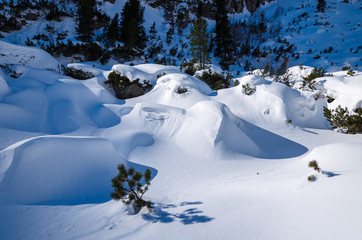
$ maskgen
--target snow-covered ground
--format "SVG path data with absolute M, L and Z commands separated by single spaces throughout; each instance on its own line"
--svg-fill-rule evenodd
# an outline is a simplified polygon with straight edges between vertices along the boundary
M 240 85 L 214 92 L 203 82 L 179 71 L 175 67 L 147 64 L 132 66 L 117 64 L 112 69 L 133 78 L 150 81 L 154 86 L 152 90 L 141 97 L 125 100 L 116 99 L 103 84 L 110 69 L 104 70 L 85 64 L 73 64 L 74 68 L 91 71 L 96 77 L 86 80 L 76 80 L 58 73 L 57 61 L 41 50 L 13 45 L 0 41 L 0 49 L 7 49 L 0 64 L 13 64 L 0 75 L 0 239 L 183 239 L 302 239 L 362 239 L 362 192 L 358 184 L 362 181 L 362 135 L 347 135 L 331 130 L 323 116 L 323 105 L 334 109 L 339 104 L 351 110 L 362 107 L 362 73 L 357 71 L 354 77 L 344 72 L 327 72 L 334 75 L 316 79 L 317 90 L 309 91 L 270 81 L 255 75 L 249 75 L 239 78 Z M 151 214 L 145 209 L 136 215 L 130 215 L 123 203 L 110 200 L 111 180 L 117 173 L 117 166 L 120 162 L 143 172 L 147 167 L 152 170 L 151 187 L 144 197 L 154 202 L 154 210 Z M 296 66 L 290 69 L 293 79 L 297 81 L 310 72 L 312 68 Z M 310 160 L 317 160 L 322 170 L 320 174 L 307 166 Z M 248 96 L 241 86 L 246 83 L 255 88 L 256 92 Z M 324 98 L 315 99 L 316 93 L 336 98 L 331 104 Z M 306 178 L 312 174 L 316 175 L 318 181 L 310 182 Z M 187 93 L 179 94 L 178 87 L 187 89 Z

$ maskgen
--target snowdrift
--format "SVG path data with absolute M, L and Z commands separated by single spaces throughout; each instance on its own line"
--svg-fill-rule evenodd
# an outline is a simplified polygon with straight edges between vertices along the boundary
M 121 159 L 110 143 L 104 139 L 84 137 L 67 137 L 45 136 L 25 140 L 20 143 L 12 145 L 0 152 L 0 198 L 1 203 L 32 204 L 74 204 L 97 203 L 106 201 L 110 199 L 109 194 L 111 190 L 110 180 L 117 174 L 117 165 L 121 163 L 126 163 L 125 160 Z
M 21 65 L 39 69 L 48 69 L 58 71 L 60 67 L 60 63 L 56 60 L 47 52 L 38 48 L 33 47 L 25 47 L 8 43 L 0 40 L 0 51 L 1 55 L 0 62 L 1 65 Z

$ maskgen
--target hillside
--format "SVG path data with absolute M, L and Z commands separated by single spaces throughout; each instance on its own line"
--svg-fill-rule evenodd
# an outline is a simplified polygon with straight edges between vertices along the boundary
M 240 36 L 240 49 L 235 52 L 236 62 L 226 71 L 222 70 L 217 57 L 212 57 L 206 69 L 197 69 L 198 65 L 188 63 L 191 58 L 188 46 L 181 47 L 180 42 L 186 43 L 191 24 L 185 27 L 182 34 L 175 33 L 170 44 L 166 42 L 170 24 L 166 23 L 162 1 L 143 1 L 146 30 L 155 22 L 164 48 L 157 58 L 166 58 L 166 65 L 143 55 L 128 60 L 112 56 L 105 62 L 92 54 L 100 48 L 112 51 L 112 47 L 107 48 L 102 41 L 83 43 L 76 39 L 76 18 L 69 13 L 77 8 L 73 1 L 57 1 L 58 8 L 64 10 L 59 20 L 45 20 L 52 2 L 44 2 L 40 11 L 31 6 L 19 12 L 39 14 L 19 29 L 1 33 L 0 52 L 0 239 L 9 240 L 22 239 L 115 239 L 135 240 L 148 239 L 265 239 L 270 240 L 341 239 L 358 240 L 362 238 L 362 193 L 357 186 L 362 180 L 362 80 L 360 40 L 361 5 L 359 1 L 327 1 L 325 13 L 316 13 L 317 1 L 265 1 L 251 14 L 255 1 L 247 1 L 241 11 L 241 1 L 228 1 L 229 17 L 241 33 L 262 19 L 268 30 Z M 143 198 L 152 201 L 152 212 L 144 208 L 136 215 L 133 208 L 111 198 L 112 182 L 120 163 L 143 173 L 148 168 L 151 172 L 151 185 Z M 62 41 L 84 44 L 85 54 L 76 52 L 66 56 L 43 50 L 38 45 L 54 43 L 60 32 L 68 33 Z M 104 1 L 97 8 L 111 17 L 120 12 L 126 0 Z M 177 1 L 177 8 L 194 6 L 189 16 L 192 20 L 198 9 L 193 1 Z M 245 45 L 247 37 L 251 52 L 240 54 L 241 47 Z M 210 16 L 207 20 L 209 31 L 214 28 L 216 22 Z M 34 34 L 48 36 L 49 41 L 33 39 Z M 314 159 L 320 168 L 308 167 Z M 169 52 L 175 45 L 178 51 L 174 56 Z M 46 29 L 48 24 L 55 30 L 51 35 Z M 101 36 L 103 32 L 102 26 L 94 34 Z M 177 57 L 180 50 L 185 54 L 181 59 Z M 30 39 L 36 46 L 24 44 Z M 277 36 L 273 31 L 281 26 Z M 328 109 L 333 121 L 328 121 Z M 9 9 L 0 9 L 7 14 Z

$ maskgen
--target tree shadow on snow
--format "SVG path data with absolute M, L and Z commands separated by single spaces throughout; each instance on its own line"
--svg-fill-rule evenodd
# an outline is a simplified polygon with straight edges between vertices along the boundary
M 342 174 L 339 174 L 327 171 L 322 171 L 322 174 L 324 174 L 329 178 L 339 176 Z
M 214 218 L 209 217 L 205 215 L 202 215 L 203 211 L 199 210 L 198 208 L 194 207 L 189 208 L 180 213 L 171 213 L 166 210 L 168 209 L 175 208 L 179 207 L 199 205 L 203 203 L 199 201 L 194 202 L 183 202 L 178 205 L 173 204 L 163 205 L 154 206 L 153 212 L 151 213 L 145 214 L 142 216 L 144 220 L 149 221 L 153 223 L 170 223 L 176 221 L 180 222 L 185 225 L 200 223 L 204 223 L 212 221 Z

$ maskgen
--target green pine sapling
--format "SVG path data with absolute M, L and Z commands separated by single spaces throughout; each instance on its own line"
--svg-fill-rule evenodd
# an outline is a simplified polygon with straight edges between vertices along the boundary
M 123 163 L 118 166 L 119 174 L 112 179 L 112 186 L 115 190 L 110 194 L 111 198 L 117 201 L 121 200 L 124 204 L 129 205 L 131 204 L 136 214 L 144 207 L 147 207 L 151 212 L 152 208 L 152 202 L 144 200 L 143 196 L 148 189 L 149 189 L 151 177 L 151 169 L 146 169 L 144 173 L 138 172 L 133 168 L 127 169 Z M 145 186 L 141 182 L 142 178 L 144 178 Z

